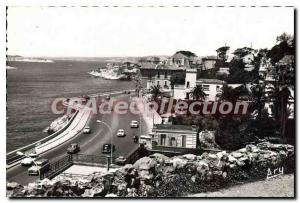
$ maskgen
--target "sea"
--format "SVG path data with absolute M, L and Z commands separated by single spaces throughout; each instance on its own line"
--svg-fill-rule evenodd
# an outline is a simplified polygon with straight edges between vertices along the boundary
M 87 72 L 102 67 L 106 67 L 107 61 L 81 60 L 69 60 L 55 60 L 54 63 L 28 62 L 7 62 L 7 86 L 6 93 L 7 109 L 6 122 L 7 126 L 6 145 L 6 151 L 9 152 L 44 138 L 47 134 L 42 131 L 50 125 L 52 121 L 59 117 L 59 115 L 53 114 L 50 108 L 51 101 L 56 98 L 61 97 L 66 97 L 81 96 L 90 94 L 129 89 L 136 87 L 132 81 L 127 81 L 107 80 L 90 76 Z

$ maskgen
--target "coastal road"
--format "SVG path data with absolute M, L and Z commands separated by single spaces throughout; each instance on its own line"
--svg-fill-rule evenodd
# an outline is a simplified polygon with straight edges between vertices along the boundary
M 129 112 L 125 114 L 120 115 L 113 112 L 109 114 L 92 114 L 89 119 L 87 125 L 89 125 L 91 129 L 91 134 L 84 134 L 81 132 L 77 135 L 66 142 L 41 155 L 42 158 L 50 159 L 50 163 L 56 161 L 65 155 L 68 147 L 71 143 L 77 143 L 80 145 L 81 149 L 80 153 L 90 155 L 102 155 L 102 148 L 103 144 L 110 143 L 111 139 L 110 130 L 103 124 L 95 121 L 100 120 L 107 123 L 112 129 L 113 139 L 112 137 L 113 143 L 116 147 L 116 151 L 113 153 L 114 157 L 123 156 L 127 156 L 138 147 L 138 144 L 133 142 L 133 135 L 140 135 L 140 133 L 145 134 L 147 133 L 147 128 L 144 121 L 141 118 L 141 133 L 139 128 L 130 128 L 130 124 L 131 120 L 135 120 L 140 121 L 140 115 L 133 114 Z M 28 176 L 27 171 L 28 168 L 18 165 L 7 170 L 7 181 L 12 182 L 17 182 L 21 184 L 26 185 L 31 182 L 39 178 L 36 176 Z M 119 101 L 130 102 L 132 95 L 123 94 L 125 95 L 121 95 L 111 98 Z M 125 129 L 126 137 L 118 137 L 116 136 L 118 129 Z

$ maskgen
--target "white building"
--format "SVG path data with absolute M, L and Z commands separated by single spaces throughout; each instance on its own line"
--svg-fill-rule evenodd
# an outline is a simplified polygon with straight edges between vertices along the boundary
M 163 150 L 163 149 L 167 150 L 169 147 L 176 148 L 186 148 L 195 149 L 197 146 L 197 139 L 199 139 L 198 130 L 198 128 L 194 126 L 184 125 L 177 125 L 165 124 L 163 125 L 155 125 L 153 129 L 152 130 L 154 139 L 153 140 L 155 144 L 152 147 L 152 149 L 159 149 Z
M 195 86 L 196 86 L 197 76 L 197 69 L 186 69 L 185 85 L 175 85 L 174 88 L 173 93 L 173 97 L 176 99 L 185 99 L 189 98 L 190 93 Z
M 222 92 L 222 88 L 225 83 L 224 81 L 216 79 L 199 79 L 198 81 L 197 79 L 196 85 L 199 86 L 197 85 L 201 86 L 204 91 L 207 95 L 206 100 L 211 101 L 215 101 L 219 98 L 218 97 Z
M 226 82 L 216 79 L 201 79 L 197 80 L 197 69 L 186 69 L 186 76 L 185 85 L 175 85 L 174 88 L 173 97 L 176 99 L 190 99 L 192 90 L 198 85 L 202 87 L 204 91 L 207 95 L 206 100 L 211 101 L 215 101 L 220 93 L 222 93 L 222 88 L 225 83 Z

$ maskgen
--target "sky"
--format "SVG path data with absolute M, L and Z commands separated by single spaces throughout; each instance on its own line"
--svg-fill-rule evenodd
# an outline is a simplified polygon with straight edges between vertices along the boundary
M 134 56 L 163 55 L 171 55 L 180 50 L 190 50 L 199 56 L 216 55 L 215 49 L 228 44 L 231 53 L 237 48 L 253 45 L 253 49 L 270 48 L 275 45 L 277 36 L 284 32 L 294 34 L 294 8 L 228 8 L 208 7 L 195 8 L 157 7 L 153 8 L 149 7 L 143 8 L 137 7 L 123 8 L 107 7 L 9 7 L 7 13 L 7 41 L 8 55 L 63 57 L 111 57 Z

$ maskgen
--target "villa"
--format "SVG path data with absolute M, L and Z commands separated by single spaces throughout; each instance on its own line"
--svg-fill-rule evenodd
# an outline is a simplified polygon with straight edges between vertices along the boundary
M 155 125 L 153 129 L 152 128 L 153 135 L 153 139 L 152 150 L 155 151 L 165 152 L 182 153 L 182 152 L 192 150 L 190 151 L 196 150 L 198 141 L 199 139 L 198 127 L 194 126 L 184 125 L 158 124 L 160 125 Z

